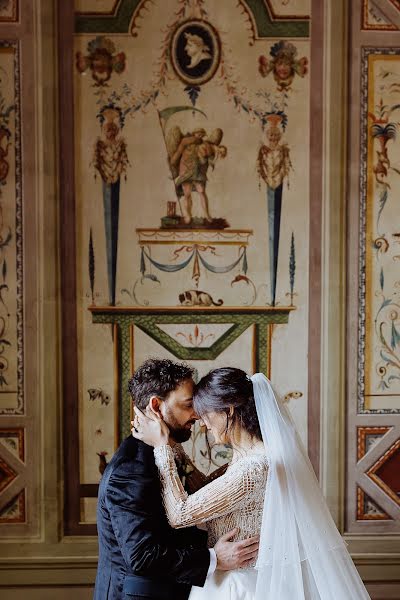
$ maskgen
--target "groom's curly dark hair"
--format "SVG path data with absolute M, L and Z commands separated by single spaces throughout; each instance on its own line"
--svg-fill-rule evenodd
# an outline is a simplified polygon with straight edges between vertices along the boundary
M 128 383 L 128 389 L 136 406 L 141 409 L 146 408 L 151 397 L 154 396 L 164 399 L 184 381 L 193 378 L 194 370 L 188 365 L 184 363 L 176 363 L 168 359 L 149 358 L 139 367 L 131 378 Z

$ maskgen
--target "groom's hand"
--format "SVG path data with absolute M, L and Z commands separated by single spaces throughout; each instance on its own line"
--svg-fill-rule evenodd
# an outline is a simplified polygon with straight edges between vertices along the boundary
M 232 540 L 238 532 L 238 529 L 234 529 L 221 537 L 216 544 L 214 548 L 217 558 L 217 570 L 227 571 L 243 567 L 255 560 L 258 554 L 259 542 L 259 536 L 253 537 L 245 540 L 233 542 Z

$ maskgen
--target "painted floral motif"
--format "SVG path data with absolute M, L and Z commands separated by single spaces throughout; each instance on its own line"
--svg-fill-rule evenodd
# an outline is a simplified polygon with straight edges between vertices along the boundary
M 6 186 L 9 169 L 9 149 L 12 145 L 11 138 L 12 136 L 10 128 L 10 121 L 12 113 L 15 109 L 15 105 L 8 103 L 4 97 L 1 88 L 0 91 L 0 186 Z M 0 196 L 1 194 L 1 187 L 0 188 Z
M 400 166 L 396 160 L 398 156 L 397 140 L 398 136 L 398 117 L 400 104 L 393 101 L 400 88 L 400 75 L 392 61 L 385 63 L 381 61 L 379 69 L 374 66 L 376 90 L 380 91 L 376 102 L 371 94 L 369 101 L 368 121 L 369 159 L 368 167 L 370 175 L 369 196 L 373 204 L 369 212 L 372 255 L 373 260 L 370 269 L 375 281 L 374 300 L 373 334 L 375 371 L 377 378 L 376 387 L 380 392 L 393 393 L 397 390 L 400 379 L 400 305 L 399 296 L 400 284 L 395 275 L 395 263 L 400 256 L 396 249 L 400 241 L 400 237 L 393 227 L 393 217 L 396 199 L 395 190 L 399 184 Z
M 8 273 L 7 250 L 12 239 L 11 227 L 4 222 L 4 207 L 3 203 L 4 189 L 7 184 L 10 167 L 10 149 L 13 144 L 11 128 L 11 117 L 15 109 L 15 105 L 7 103 L 0 88 L 0 248 L 1 272 L 0 295 L 0 390 L 9 384 L 7 373 L 9 366 L 9 361 L 6 356 L 6 351 L 11 345 L 8 334 L 10 318 L 10 314 L 5 295 L 9 291 L 8 278 Z
M 181 337 L 185 340 L 187 344 L 193 347 L 200 347 L 205 342 L 209 339 L 213 339 L 215 337 L 213 333 L 207 333 L 209 334 L 202 333 L 198 325 L 195 325 L 192 333 L 177 332 L 176 337 L 177 338 Z
M 376 114 L 368 113 L 369 118 L 373 121 L 370 130 L 370 136 L 378 142 L 378 147 L 376 153 L 377 160 L 373 168 L 375 176 L 376 182 L 382 184 L 386 187 L 389 185 L 384 181 L 388 174 L 388 170 L 391 169 L 400 175 L 400 171 L 390 164 L 387 145 L 390 140 L 395 140 L 397 133 L 397 123 L 388 121 L 393 112 L 400 109 L 400 104 L 396 104 L 391 106 L 385 105 L 382 98 L 376 108 Z

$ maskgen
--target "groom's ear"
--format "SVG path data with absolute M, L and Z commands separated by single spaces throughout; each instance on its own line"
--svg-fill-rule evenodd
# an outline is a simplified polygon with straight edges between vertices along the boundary
M 162 400 L 159 397 L 155 396 L 151 396 L 149 402 L 148 406 L 148 410 L 155 413 L 160 414 L 160 409 Z

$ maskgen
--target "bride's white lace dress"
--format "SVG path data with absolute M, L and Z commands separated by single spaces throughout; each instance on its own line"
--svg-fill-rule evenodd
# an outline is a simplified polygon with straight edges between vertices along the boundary
M 206 525 L 208 532 L 208 544 L 211 549 L 220 537 L 233 529 L 239 529 L 235 539 L 244 539 L 260 534 L 268 471 L 268 462 L 265 452 L 258 450 L 251 451 L 231 462 L 224 474 L 192 494 L 187 494 L 179 477 L 173 449 L 169 446 L 161 446 L 154 450 L 155 460 L 160 473 L 163 501 L 168 519 L 172 527 L 179 528 L 202 524 Z M 193 587 L 190 596 L 190 600 L 253 600 L 255 595 L 256 577 L 257 573 L 253 564 L 243 569 L 227 572 L 217 571 L 207 578 L 204 588 Z

